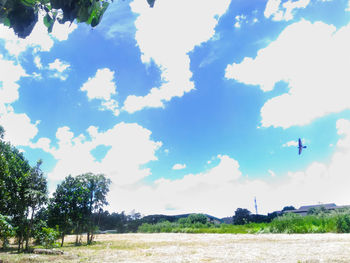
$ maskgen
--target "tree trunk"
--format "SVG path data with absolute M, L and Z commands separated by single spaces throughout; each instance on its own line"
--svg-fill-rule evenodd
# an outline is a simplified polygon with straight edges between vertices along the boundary
M 21 244 L 21 238 L 19 235 L 18 240 L 18 254 L 20 252 Z
M 31 218 L 30 221 L 29 225 L 27 229 L 26 240 L 26 244 L 25 249 L 27 252 L 29 248 L 28 244 L 29 246 L 29 239 L 31 234 L 31 230 L 33 221 L 34 213 L 34 208 L 32 208 Z
M 65 232 L 62 232 L 61 237 L 61 247 L 63 247 L 65 234 L 63 233 Z

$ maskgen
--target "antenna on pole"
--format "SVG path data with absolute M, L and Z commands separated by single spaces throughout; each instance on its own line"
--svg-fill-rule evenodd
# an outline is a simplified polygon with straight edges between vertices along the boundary
M 254 197 L 254 201 L 255 205 L 256 215 L 258 214 L 258 210 L 257 206 L 256 197 Z

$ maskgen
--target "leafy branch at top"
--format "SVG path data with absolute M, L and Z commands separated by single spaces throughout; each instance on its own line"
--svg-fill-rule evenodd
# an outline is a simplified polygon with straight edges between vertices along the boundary
M 38 13 L 41 12 L 45 13 L 44 23 L 47 28 L 49 33 L 52 31 L 53 26 L 56 21 L 62 24 L 68 21 L 72 23 L 75 19 L 78 23 L 84 22 L 93 27 L 97 26 L 100 23 L 103 16 L 109 5 L 114 0 L 0 0 L 0 23 L 1 23 L 13 29 L 16 34 L 21 38 L 26 38 L 32 31 L 35 25 L 38 21 Z M 147 0 L 150 7 L 153 7 L 155 0 Z

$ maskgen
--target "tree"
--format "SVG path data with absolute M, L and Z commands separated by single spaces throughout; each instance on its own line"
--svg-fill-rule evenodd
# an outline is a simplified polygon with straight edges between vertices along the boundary
M 58 226 L 61 237 L 61 247 L 64 243 L 64 238 L 66 234 L 70 233 L 73 229 L 73 219 L 78 218 L 75 214 L 78 210 L 76 207 L 78 202 L 77 197 L 77 186 L 75 178 L 70 175 L 68 175 L 61 184 L 57 185 L 56 191 L 53 194 L 53 196 L 50 200 L 48 207 L 48 225 L 52 227 Z
M 49 226 L 52 227 L 58 226 L 61 236 L 61 246 L 63 246 L 65 235 L 73 231 L 77 235 L 76 244 L 80 243 L 79 236 L 84 230 L 87 232 L 87 242 L 89 245 L 93 241 L 94 233 L 94 229 L 96 225 L 93 214 L 101 210 L 102 207 L 107 204 L 106 197 L 111 181 L 102 174 L 96 174 L 88 173 L 74 177 L 70 175 L 66 177 L 64 181 L 58 186 L 49 204 Z
M 43 205 L 46 199 L 47 193 L 47 183 L 40 169 L 41 161 L 32 169 L 29 164 L 21 152 L 20 152 L 8 142 L 0 141 L 0 214 L 8 216 L 11 218 L 11 223 L 16 231 L 16 236 L 18 243 L 18 251 L 23 247 L 23 242 L 26 241 L 26 247 L 28 250 L 28 241 L 30 237 L 32 224 L 35 211 Z
M 106 200 L 106 196 L 109 191 L 109 186 L 111 183 L 110 179 L 108 179 L 102 174 L 98 174 L 86 173 L 88 174 L 79 175 L 76 179 L 81 181 L 83 186 L 87 189 L 88 198 L 87 203 L 87 243 L 90 244 L 92 243 L 94 235 L 95 225 L 93 219 L 93 213 L 101 210 L 102 207 L 108 204 Z
M 206 224 L 207 222 L 207 217 L 205 215 L 201 214 L 192 214 L 187 217 L 187 221 L 189 224 L 193 224 L 197 223 Z
M 285 206 L 284 208 L 283 206 L 282 212 L 294 210 L 296 210 L 294 206 Z
M 38 16 L 39 12 L 44 13 L 44 22 L 49 32 L 51 32 L 56 21 L 62 24 L 68 21 L 72 23 L 74 21 L 83 22 L 93 27 L 97 26 L 100 22 L 109 5 L 114 0 L 0 0 L 0 23 L 14 29 L 14 31 L 19 37 L 26 38 L 32 31 L 35 25 L 38 21 Z M 153 7 L 155 0 L 147 0 L 150 7 Z
M 251 213 L 248 209 L 238 208 L 237 209 L 233 218 L 233 223 L 236 225 L 241 225 L 245 224 L 249 222 L 249 218 Z
M 48 198 L 47 181 L 40 167 L 42 164 L 42 160 L 39 160 L 36 165 L 36 166 L 31 168 L 30 174 L 28 178 L 28 189 L 26 190 L 27 210 L 27 215 L 30 215 L 30 219 L 29 224 L 27 228 L 26 239 L 26 250 L 28 250 L 28 245 L 31 234 L 35 212 L 47 202 Z

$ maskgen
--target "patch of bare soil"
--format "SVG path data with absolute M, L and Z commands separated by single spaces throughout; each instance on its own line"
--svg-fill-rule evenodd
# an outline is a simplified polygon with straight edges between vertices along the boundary
M 24 256 L 18 261 L 13 258 L 7 257 L 8 262 L 153 262 L 251 262 L 306 262 L 310 263 L 323 262 L 350 262 L 350 234 L 295 234 L 291 235 L 283 234 L 238 235 L 228 234 L 114 234 L 112 235 L 98 235 L 96 239 L 97 243 L 92 246 L 82 246 L 78 247 L 68 246 L 63 248 L 65 253 L 62 257 L 54 256 L 28 256 L 28 260 Z M 68 237 L 67 241 L 73 241 L 75 237 Z M 1 253 L 0 259 L 5 259 Z
M 97 241 L 110 242 L 110 248 L 104 253 L 102 262 L 350 262 L 350 235 L 346 234 L 302 234 L 298 235 L 274 234 L 248 235 L 216 234 L 127 234 L 123 235 L 101 235 L 97 237 Z

